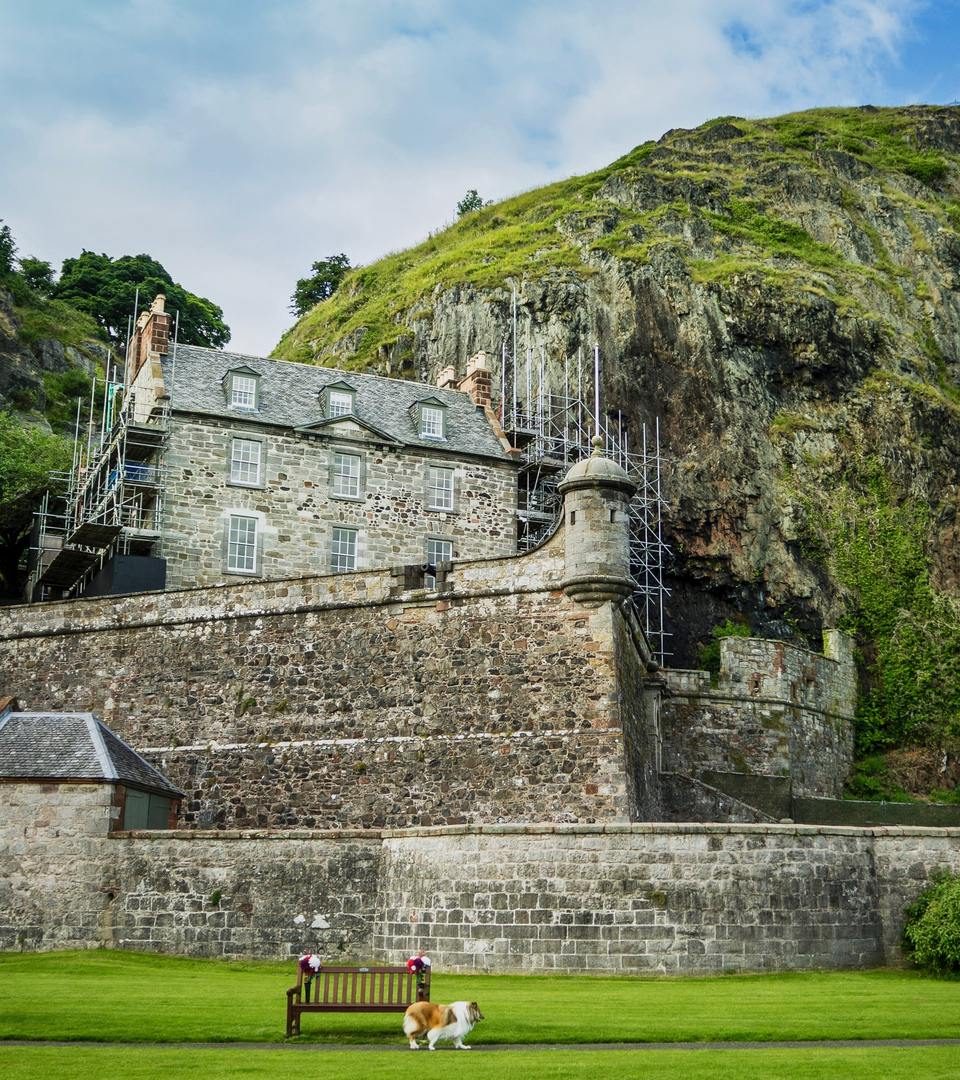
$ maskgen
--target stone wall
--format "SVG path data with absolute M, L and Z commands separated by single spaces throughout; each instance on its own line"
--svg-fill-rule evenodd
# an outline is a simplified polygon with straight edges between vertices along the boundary
M 638 646 L 628 633 L 614 644 L 623 615 L 614 605 L 583 608 L 554 587 L 562 566 L 563 539 L 561 534 L 529 557 L 459 563 L 448 577 L 446 592 L 400 591 L 388 571 L 61 603 L 0 612 L 0 673 L 26 709 L 93 711 L 186 792 L 181 821 L 199 827 L 367 827 L 502 821 L 627 821 L 635 814 L 635 784 L 625 765 L 625 721 L 634 743 L 645 736 L 644 697 L 619 692 L 617 669 Z
M 49 949 L 100 945 L 202 956 L 283 958 L 313 947 L 329 959 L 397 962 L 418 948 L 428 949 L 438 971 L 518 971 L 693 974 L 728 971 L 850 968 L 898 962 L 903 910 L 939 868 L 960 871 L 960 829 L 868 829 L 767 825 L 564 825 L 455 827 L 388 831 L 287 831 L 132 833 L 106 836 L 106 817 L 94 808 L 103 836 L 49 833 L 41 846 L 26 843 L 5 858 L 0 904 L 0 948 Z M 5 850 L 22 831 L 22 822 L 5 807 L 0 830 Z M 0 799 L 8 798 L 10 785 L 0 785 Z
M 856 698 L 856 673 L 848 637 L 836 631 L 826 631 L 824 656 L 781 641 L 732 637 L 721 640 L 721 670 L 717 686 L 712 686 L 708 672 L 668 670 L 664 673 L 670 694 L 662 709 L 663 770 L 713 780 L 718 773 L 788 777 L 793 795 L 840 798 L 852 762 L 853 746 L 852 722 Z
M 851 753 L 852 663 L 775 642 L 728 638 L 723 647 L 724 675 L 713 689 L 706 673 L 648 670 L 649 655 L 629 608 L 608 602 L 586 607 L 564 593 L 566 538 L 563 529 L 531 555 L 456 562 L 439 592 L 405 588 L 387 569 L 46 604 L 0 610 L 0 678 L 28 709 L 93 711 L 188 793 L 181 821 L 197 827 L 373 827 L 519 821 L 584 822 L 677 819 L 662 797 L 660 772 L 696 777 L 719 788 L 718 773 L 787 778 L 794 795 L 836 796 L 844 780 Z M 671 693 L 660 702 L 664 679 Z
M 301 435 L 257 425 L 209 418 L 202 423 L 173 416 L 164 457 L 164 505 L 161 555 L 167 559 L 167 587 L 173 589 L 241 580 L 247 575 L 226 572 L 224 536 L 231 513 L 256 517 L 261 554 L 257 577 L 284 578 L 299 574 L 326 574 L 331 568 L 332 528 L 337 525 L 358 529 L 357 568 L 426 563 L 427 538 L 450 540 L 455 560 L 509 554 L 516 551 L 516 469 L 511 463 L 468 457 L 448 450 L 385 446 L 361 426 L 344 419 L 347 439 Z M 252 487 L 229 483 L 232 438 L 254 439 L 262 446 L 262 484 Z M 356 500 L 332 495 L 331 456 L 337 448 L 362 456 L 362 490 Z M 426 508 L 427 467 L 432 465 L 454 470 L 454 509 L 448 512 Z
M 104 863 L 114 852 L 104 844 L 111 825 L 113 785 L 94 783 L 43 783 L 0 780 L 0 949 L 83 948 L 101 944 L 109 918 L 104 902 Z

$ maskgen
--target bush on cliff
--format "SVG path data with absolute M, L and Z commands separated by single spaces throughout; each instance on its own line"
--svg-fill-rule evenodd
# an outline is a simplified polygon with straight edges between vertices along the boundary
M 904 931 L 905 944 L 915 964 L 922 969 L 938 974 L 960 974 L 960 874 L 942 873 L 907 909 L 907 919 Z

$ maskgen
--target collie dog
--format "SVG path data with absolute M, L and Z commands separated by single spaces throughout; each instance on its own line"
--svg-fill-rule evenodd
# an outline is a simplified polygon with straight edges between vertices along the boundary
M 480 1020 L 485 1019 L 476 1002 L 459 1001 L 448 1005 L 435 1004 L 427 1001 L 420 1001 L 410 1005 L 404 1014 L 403 1030 L 409 1041 L 410 1049 L 420 1049 L 416 1040 L 425 1034 L 430 1051 L 436 1049 L 436 1042 L 440 1039 L 451 1038 L 455 1049 L 471 1049 L 461 1041 Z

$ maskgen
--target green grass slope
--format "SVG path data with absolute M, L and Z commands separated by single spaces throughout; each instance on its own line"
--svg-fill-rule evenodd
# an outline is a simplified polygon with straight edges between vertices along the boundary
M 607 167 L 513 197 L 471 213 L 416 246 L 351 272 L 335 295 L 313 309 L 283 336 L 273 355 L 282 358 L 360 368 L 376 364 L 384 351 L 411 337 L 419 320 L 429 319 L 437 295 L 458 285 L 489 289 L 555 274 L 590 278 L 610 259 L 642 265 L 665 248 L 679 255 L 696 281 L 708 283 L 756 270 L 772 283 L 795 286 L 832 299 L 840 309 L 862 309 L 859 283 L 867 282 L 901 303 L 911 270 L 893 258 L 871 224 L 860 181 L 867 176 L 896 202 L 909 228 L 915 211 L 929 217 L 960 238 L 960 203 L 949 181 L 960 173 L 960 109 L 917 107 L 890 109 L 821 109 L 764 120 L 719 118 L 693 131 L 678 130 L 637 147 Z M 785 170 L 810 179 L 822 189 L 814 197 L 831 201 L 868 236 L 873 250 L 854 257 L 841 246 L 817 239 L 801 224 L 784 215 L 775 189 Z M 930 242 L 915 225 L 918 250 Z M 908 291 L 925 288 L 919 279 Z

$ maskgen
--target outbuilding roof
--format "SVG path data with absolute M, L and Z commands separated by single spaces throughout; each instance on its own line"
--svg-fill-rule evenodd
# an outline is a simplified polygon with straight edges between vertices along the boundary
M 403 445 L 508 461 L 512 461 L 484 413 L 466 393 L 415 382 L 286 361 L 267 359 L 194 346 L 176 345 L 162 359 L 164 380 L 173 412 L 186 412 L 302 430 L 324 419 L 321 397 L 327 387 L 341 388 L 345 384 L 355 391 L 355 417 Z M 224 381 L 232 370 L 248 376 L 251 372 L 260 377 L 256 410 L 230 407 Z M 445 438 L 441 440 L 420 436 L 417 407 L 423 404 L 439 404 L 446 409 Z
M 178 798 L 183 795 L 167 778 L 117 736 L 92 713 L 10 712 L 0 718 L 0 779 L 98 780 L 122 783 L 129 786 Z

